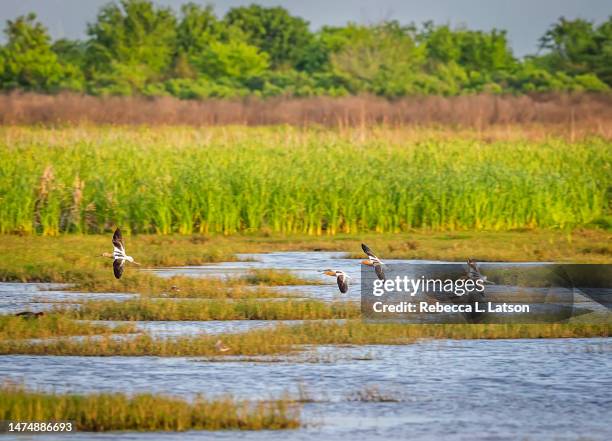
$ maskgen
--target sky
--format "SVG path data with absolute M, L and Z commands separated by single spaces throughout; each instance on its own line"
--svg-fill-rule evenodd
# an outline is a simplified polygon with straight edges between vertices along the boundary
M 362 24 L 369 24 L 391 19 L 395 19 L 404 24 L 414 22 L 418 24 L 428 20 L 455 25 L 465 25 L 472 29 L 490 30 L 494 27 L 507 30 L 510 42 L 516 56 L 537 53 L 538 40 L 545 30 L 561 16 L 568 18 L 582 18 L 599 23 L 612 14 L 612 0 L 395 0 L 245 0 L 190 0 L 196 3 L 213 4 L 217 13 L 221 16 L 231 7 L 256 3 L 266 6 L 283 6 L 292 13 L 309 21 L 314 31 L 324 25 L 342 25 L 350 21 Z M 48 28 L 53 39 L 60 38 L 81 38 L 85 37 L 86 23 L 94 21 L 100 7 L 110 0 L 0 0 L 0 21 L 3 25 L 7 20 L 28 12 L 35 12 L 39 18 Z M 158 4 L 172 7 L 177 10 L 186 0 L 153 0 Z

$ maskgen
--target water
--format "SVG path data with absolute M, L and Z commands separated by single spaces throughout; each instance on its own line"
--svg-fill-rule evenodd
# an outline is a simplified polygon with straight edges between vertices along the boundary
M 224 262 L 201 266 L 160 268 L 149 270 L 162 277 L 170 277 L 178 275 L 194 277 L 217 277 L 226 278 L 246 275 L 250 270 L 263 269 L 288 270 L 305 279 L 315 281 L 324 285 L 277 286 L 272 289 L 282 292 L 308 296 L 322 300 L 360 300 L 361 259 L 347 259 L 347 253 L 333 252 L 275 252 L 273 253 L 251 254 L 238 254 L 237 257 L 242 260 L 235 262 Z M 350 276 L 350 288 L 347 294 L 340 294 L 335 278 L 323 275 L 322 271 L 327 269 L 342 270 Z M 394 260 L 384 260 L 388 263 L 441 263 L 440 261 Z
M 217 277 L 226 278 L 246 275 L 250 270 L 263 269 L 290 270 L 300 277 L 322 283 L 324 285 L 279 286 L 271 288 L 282 293 L 291 293 L 297 295 L 304 295 L 325 301 L 344 300 L 351 300 L 358 301 L 361 295 L 360 288 L 361 270 L 360 259 L 347 259 L 347 253 L 335 252 L 274 252 L 262 254 L 237 254 L 240 261 L 232 262 L 224 262 L 201 266 L 158 268 L 149 270 L 162 277 L 170 277 L 178 275 L 194 277 Z M 350 276 L 350 288 L 348 293 L 343 295 L 338 290 L 335 278 L 323 275 L 322 271 L 328 269 L 337 269 L 345 271 Z M 395 260 L 386 260 L 387 263 L 442 263 L 438 261 Z
M 161 277 L 170 277 L 178 275 L 193 277 L 216 277 L 225 278 L 242 276 L 255 269 L 265 269 L 288 270 L 305 279 L 315 281 L 323 285 L 276 286 L 271 289 L 282 294 L 290 294 L 296 296 L 304 296 L 325 301 L 344 301 L 348 300 L 357 302 L 361 300 L 361 259 L 348 259 L 347 253 L 331 252 L 276 252 L 261 254 L 238 254 L 239 262 L 224 262 L 201 266 L 161 268 L 148 270 Z M 539 299 L 546 297 L 549 304 L 532 304 L 534 309 L 541 307 L 543 314 L 556 312 L 555 305 L 551 305 L 554 295 L 545 289 L 533 288 L 529 289 L 506 285 L 487 285 L 487 299 L 498 302 L 515 301 L 517 294 L 533 293 Z M 557 303 L 566 304 L 581 308 L 581 313 L 596 313 L 582 318 L 586 322 L 592 319 L 599 321 L 604 317 L 611 317 L 608 309 L 581 294 L 578 290 L 569 290 L 557 288 Z M 343 295 L 338 290 L 335 278 L 321 274 L 324 269 L 340 269 L 346 272 L 350 278 L 349 292 Z M 547 265 L 552 262 L 497 262 L 487 264 L 488 266 L 525 267 Z M 446 261 L 385 259 L 386 264 L 427 264 L 454 263 Z M 432 315 L 431 320 L 440 320 Z
M 157 392 L 190 398 L 199 393 L 212 397 L 229 393 L 239 398 L 266 399 L 287 392 L 296 394 L 301 386 L 315 402 L 304 405 L 303 414 L 307 427 L 293 431 L 273 432 L 191 432 L 186 434 L 126 433 L 71 435 L 70 439 L 155 440 L 190 439 L 231 439 L 260 440 L 289 439 L 364 440 L 389 438 L 430 440 L 445 439 L 456 440 L 471 439 L 492 440 L 537 439 L 573 440 L 578 439 L 603 440 L 612 439 L 612 380 L 609 373 L 612 368 L 612 339 L 489 340 L 465 341 L 426 341 L 407 346 L 322 347 L 310 354 L 321 358 L 321 362 L 307 362 L 308 358 L 278 362 L 209 362 L 194 358 L 128 357 L 56 357 L 0 356 L 0 378 L 26 382 L 30 386 L 59 391 L 90 392 L 98 391 Z M 399 402 L 370 402 L 350 401 L 355 392 L 373 386 Z M 66 437 L 49 435 L 35 438 L 48 440 Z
M 280 324 L 291 325 L 296 325 L 304 322 L 301 320 L 282 320 L 276 321 L 254 320 L 232 320 L 222 321 L 213 320 L 209 321 L 140 321 L 136 322 L 122 321 L 88 321 L 92 323 L 115 326 L 126 324 L 133 324 L 138 331 L 145 332 L 155 337 L 175 337 L 211 334 L 236 333 L 246 332 L 257 329 L 271 328 Z
M 22 382 L 29 387 L 82 393 L 106 391 L 164 393 L 189 399 L 200 393 L 212 397 L 230 393 L 238 398 L 257 400 L 305 390 L 314 402 L 305 404 L 302 415 L 306 426 L 297 430 L 272 432 L 223 432 L 70 434 L 70 440 L 122 440 L 234 439 L 274 441 L 317 439 L 336 440 L 414 439 L 419 440 L 513 440 L 517 439 L 558 440 L 612 440 L 612 381 L 612 338 L 582 339 L 425 341 L 403 346 L 319 347 L 295 356 L 211 360 L 189 357 L 100 357 L 0 356 L 0 379 Z M 273 288 L 286 292 L 299 293 L 324 300 L 359 299 L 360 264 L 341 253 L 305 253 L 241 255 L 249 261 L 223 263 L 200 267 L 157 269 L 153 272 L 165 278 L 177 274 L 199 277 L 229 277 L 242 275 L 254 268 L 286 269 L 326 284 Z M 49 308 L 56 302 L 68 302 L 88 298 L 125 299 L 133 296 L 113 293 L 92 294 L 62 292 L 63 287 L 39 284 L 0 284 L 0 313 Z M 138 329 L 160 337 L 245 331 L 278 324 L 264 321 L 211 321 L 207 322 L 136 322 Z M 348 296 L 340 296 L 333 278 L 320 275 L 325 268 L 344 269 L 353 279 Z M 352 401 L 357 392 L 374 387 L 398 402 L 374 402 Z M 36 440 L 57 440 L 67 438 L 60 435 L 39 435 Z
M 113 293 L 93 293 L 71 292 L 61 290 L 66 289 L 71 285 L 63 284 L 37 283 L 0 283 L 0 314 L 12 314 L 27 310 L 35 312 L 50 310 L 57 306 L 66 306 L 75 305 L 79 302 L 86 300 L 124 300 L 139 297 L 135 294 Z
M 238 277 L 248 274 L 250 270 L 263 269 L 290 270 L 299 277 L 323 283 L 323 285 L 278 286 L 271 288 L 281 293 L 290 293 L 294 295 L 305 296 L 328 301 L 339 300 L 360 300 L 360 271 L 359 260 L 346 258 L 347 253 L 329 252 L 275 252 L 262 254 L 237 254 L 240 261 L 216 263 L 204 266 L 159 268 L 149 270 L 161 277 L 170 277 L 178 275 L 193 277 L 218 277 L 223 278 Z M 351 278 L 351 288 L 348 294 L 342 296 L 337 288 L 336 279 L 322 274 L 324 269 L 343 269 Z

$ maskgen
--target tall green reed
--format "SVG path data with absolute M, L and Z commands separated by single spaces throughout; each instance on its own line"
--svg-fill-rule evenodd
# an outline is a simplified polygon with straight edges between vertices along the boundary
M 539 228 L 568 228 L 582 226 L 609 215 L 609 195 L 606 190 L 612 185 L 612 144 L 600 139 L 569 143 L 563 140 L 482 142 L 471 139 L 448 140 L 433 137 L 418 141 L 379 134 L 358 142 L 333 132 L 284 128 L 235 128 L 217 129 L 132 129 L 122 128 L 52 129 L 29 128 L 3 129 L 0 144 L 0 233 L 19 232 L 53 235 L 62 232 L 102 232 L 118 225 L 133 232 L 174 233 L 232 233 L 248 231 L 318 234 L 354 233 L 363 231 L 395 232 L 424 227 L 438 230 Z

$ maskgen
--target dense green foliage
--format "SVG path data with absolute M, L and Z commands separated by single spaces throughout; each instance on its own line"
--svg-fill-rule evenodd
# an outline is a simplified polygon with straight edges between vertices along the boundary
M 329 131 L 278 128 L 206 129 L 180 129 L 164 130 L 101 128 L 60 130 L 27 128 L 5 130 L 0 143 L 0 233 L 35 232 L 51 235 L 61 232 L 103 232 L 117 225 L 135 232 L 175 233 L 179 234 L 252 231 L 316 234 L 354 233 L 367 231 L 394 232 L 426 227 L 443 230 L 478 229 L 503 230 L 530 227 L 565 228 L 605 221 L 609 208 L 611 143 L 596 138 L 572 143 L 563 140 L 482 142 L 468 139 L 427 138 L 415 141 L 398 132 L 382 130 L 361 141 Z
M 156 6 L 149 0 L 123 0 L 103 6 L 94 22 L 88 25 L 86 41 L 59 40 L 52 43 L 46 30 L 32 14 L 6 22 L 7 43 L 0 48 L 0 90 L 17 89 L 50 92 L 69 90 L 101 95 L 119 95 L 176 96 L 182 98 L 291 95 L 302 96 L 370 93 L 388 97 L 422 94 L 453 95 L 478 92 L 515 93 L 538 91 L 605 91 L 612 85 L 612 17 L 599 25 L 579 19 L 571 21 L 562 18 L 548 29 L 541 39 L 541 55 L 518 59 L 512 53 L 504 30 L 478 31 L 429 23 L 405 26 L 393 21 L 368 26 L 352 24 L 341 27 L 325 27 L 313 33 L 305 20 L 291 15 L 281 7 L 244 6 L 231 8 L 223 18 L 217 17 L 212 8 L 190 3 L 183 5 L 179 14 L 169 8 Z

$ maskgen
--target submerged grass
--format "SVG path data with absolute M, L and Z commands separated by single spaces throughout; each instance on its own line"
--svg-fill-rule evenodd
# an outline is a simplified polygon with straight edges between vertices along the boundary
M 205 300 L 138 299 L 122 301 L 87 301 L 82 303 L 79 309 L 65 311 L 78 319 L 132 321 L 137 320 L 178 321 L 182 320 L 191 321 L 224 320 L 294 320 L 339 319 L 354 318 L 360 315 L 360 306 L 353 302 L 335 302 L 331 303 L 313 300 L 287 300 L 269 301 L 245 299 L 233 301 Z
M 116 224 L 131 232 L 165 234 L 272 232 L 311 235 L 372 232 L 405 232 L 417 227 L 448 231 L 472 229 L 506 230 L 517 228 L 572 228 L 605 221 L 609 213 L 612 143 L 599 138 L 570 142 L 558 139 L 538 141 L 517 140 L 488 142 L 468 137 L 409 137 L 400 129 L 349 130 L 346 134 L 331 130 L 279 127 L 185 128 L 157 128 L 85 127 L 52 129 L 11 127 L 0 129 L 0 233 L 39 233 L 52 236 L 62 232 L 98 233 L 110 230 Z
M 27 339 L 46 338 L 68 336 L 80 336 L 99 335 L 115 333 L 128 333 L 135 332 L 135 328 L 131 324 L 127 324 L 111 327 L 102 325 L 76 321 L 60 314 L 47 314 L 35 319 L 29 319 L 13 316 L 0 316 L 0 340 L 15 339 Z
M 253 330 L 245 333 L 164 339 L 154 338 L 147 335 L 120 339 L 109 337 L 79 340 L 56 340 L 34 344 L 21 341 L 0 341 L 0 354 L 65 355 L 100 356 L 211 356 L 220 355 L 215 346 L 216 340 L 221 339 L 231 349 L 223 355 L 250 356 L 284 354 L 303 349 L 304 345 L 398 345 L 409 344 L 423 338 L 472 339 L 565 338 L 610 337 L 611 324 L 477 324 L 419 325 L 384 323 L 386 324 L 370 324 L 357 320 L 349 320 L 344 322 L 311 322 L 293 326 L 281 325 L 274 328 Z
M 62 394 L 27 390 L 22 387 L 5 385 L 0 388 L 0 419 L 22 421 L 74 421 L 77 431 L 175 431 L 198 430 L 275 430 L 296 428 L 300 426 L 300 408 L 298 403 L 287 399 L 281 399 L 258 402 L 239 401 L 228 396 L 214 399 L 209 399 L 200 396 L 191 401 L 168 396 L 151 394 L 139 394 L 131 396 L 121 393 L 100 393 L 84 395 L 74 394 Z

